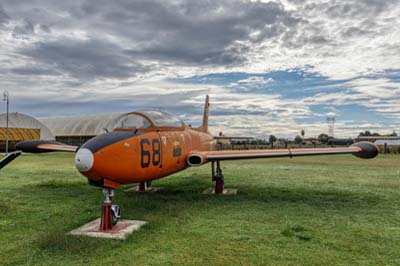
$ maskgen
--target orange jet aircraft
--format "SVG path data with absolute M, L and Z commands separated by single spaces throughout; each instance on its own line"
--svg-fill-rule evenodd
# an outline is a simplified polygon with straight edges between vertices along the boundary
M 120 211 L 118 206 L 112 204 L 114 189 L 119 188 L 121 184 L 139 183 L 139 190 L 145 191 L 152 180 L 158 179 L 183 170 L 189 167 L 195 167 L 212 162 L 212 179 L 215 183 L 215 194 L 221 194 L 224 189 L 224 179 L 219 161 L 228 160 L 301 156 L 318 155 L 351 154 L 363 158 L 374 158 L 379 152 L 377 146 L 368 142 L 360 142 L 346 148 L 293 149 L 257 150 L 225 151 L 216 151 L 215 149 L 218 138 L 211 135 L 208 130 L 209 97 L 207 95 L 202 125 L 196 128 L 186 125 L 179 119 L 168 113 L 157 111 L 139 111 L 125 114 L 113 131 L 95 137 L 79 147 L 67 145 L 58 142 L 38 140 L 21 142 L 17 144 L 17 152 L 10 154 L 0 162 L 0 169 L 24 152 L 35 153 L 58 151 L 76 152 L 75 162 L 77 169 L 88 179 L 89 184 L 101 187 L 106 198 L 102 206 L 102 215 L 100 231 L 112 230 L 120 217 Z

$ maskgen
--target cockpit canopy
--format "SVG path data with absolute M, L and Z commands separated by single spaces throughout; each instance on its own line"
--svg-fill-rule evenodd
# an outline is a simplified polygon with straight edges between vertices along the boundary
M 180 119 L 176 117 L 171 114 L 165 112 L 154 110 L 147 110 L 143 111 L 140 111 L 124 114 L 117 123 L 116 129 L 136 129 L 143 128 L 164 127 L 173 127 L 178 128 L 182 127 L 183 123 Z

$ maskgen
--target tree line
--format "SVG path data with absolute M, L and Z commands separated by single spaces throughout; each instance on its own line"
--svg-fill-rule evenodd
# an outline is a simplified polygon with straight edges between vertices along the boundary
M 290 140 L 286 138 L 279 138 L 274 135 L 271 134 L 268 139 L 255 139 L 243 141 L 244 140 L 232 140 L 231 142 L 234 144 L 238 144 L 238 145 L 242 144 L 261 145 L 272 145 L 275 143 L 281 144 L 282 145 L 287 143 L 291 143 L 300 144 L 304 143 L 305 130 L 303 128 L 300 132 L 300 134 L 295 136 L 294 140 Z M 360 132 L 358 136 L 360 137 L 369 136 L 392 136 L 396 137 L 398 135 L 397 134 L 394 130 L 392 133 L 388 134 L 381 134 L 374 132 L 373 132 L 366 130 L 367 131 Z M 324 133 L 321 133 L 316 139 L 322 144 L 326 144 L 328 143 L 330 139 L 334 139 L 334 138 Z

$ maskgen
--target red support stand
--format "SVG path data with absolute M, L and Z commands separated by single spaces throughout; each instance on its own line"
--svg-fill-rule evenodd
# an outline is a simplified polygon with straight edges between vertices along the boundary
M 102 214 L 100 226 L 100 231 L 107 231 L 112 230 L 113 225 L 112 227 L 111 210 L 112 204 L 111 202 L 109 203 L 103 203 L 102 206 Z
M 103 188 L 103 194 L 105 197 L 105 199 L 102 205 L 102 214 L 99 231 L 105 232 L 113 229 L 112 216 L 112 207 L 113 209 L 112 199 L 114 195 L 114 190 L 110 188 Z
M 147 183 L 145 182 L 140 182 L 139 185 L 139 189 L 137 189 L 141 192 L 143 192 L 147 190 Z
M 215 186 L 215 194 L 222 194 L 224 190 L 224 182 L 223 178 L 216 178 L 215 183 L 216 181 Z
M 224 179 L 220 165 L 220 161 L 216 161 L 217 168 L 215 174 L 215 169 L 214 162 L 212 162 L 212 180 L 216 182 L 215 185 L 215 194 L 222 194 L 224 190 Z

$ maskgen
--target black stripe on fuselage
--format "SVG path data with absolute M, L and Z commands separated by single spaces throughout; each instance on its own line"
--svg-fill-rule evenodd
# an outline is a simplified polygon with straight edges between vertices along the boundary
M 136 131 L 138 130 L 132 131 L 128 131 L 122 130 L 120 131 L 114 131 L 97 136 L 91 139 L 82 145 L 80 148 L 84 148 L 88 149 L 93 153 L 94 153 L 100 150 L 105 147 L 113 144 L 120 141 L 136 136 L 144 134 L 144 132 Z

